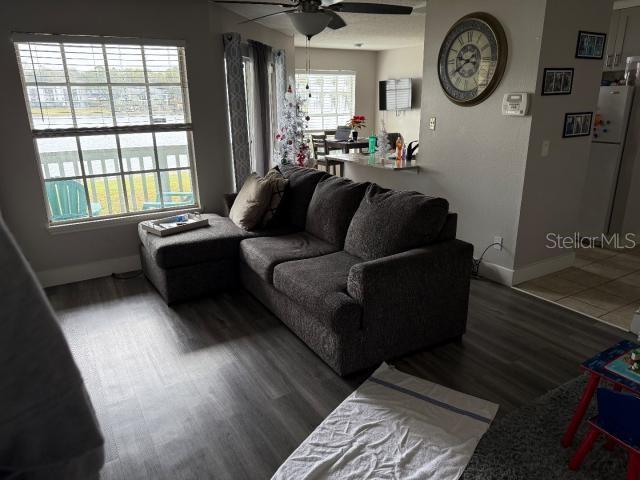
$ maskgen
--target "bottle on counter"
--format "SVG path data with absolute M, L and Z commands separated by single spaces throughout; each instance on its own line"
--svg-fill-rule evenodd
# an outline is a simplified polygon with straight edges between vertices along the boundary
M 368 140 L 369 144 L 369 145 L 368 149 L 369 153 L 375 153 L 376 149 L 377 137 L 373 135 L 371 135 Z
M 402 161 L 402 155 L 404 143 L 402 136 L 399 136 L 396 141 L 396 160 L 400 161 L 401 159 Z

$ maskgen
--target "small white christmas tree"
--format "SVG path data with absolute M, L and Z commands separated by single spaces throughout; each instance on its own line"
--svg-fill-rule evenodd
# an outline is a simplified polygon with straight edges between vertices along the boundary
M 389 144 L 388 136 L 385 125 L 384 120 L 382 120 L 380 129 L 377 134 L 377 143 L 376 154 L 380 157 L 385 158 L 390 149 Z
M 304 133 L 306 120 L 304 110 L 305 101 L 293 91 L 292 82 L 291 76 L 289 79 L 289 85 L 285 94 L 284 107 L 281 115 L 279 128 L 275 138 L 276 142 L 276 159 L 279 164 L 293 164 L 301 166 L 308 166 L 309 162 L 309 145 L 305 142 Z

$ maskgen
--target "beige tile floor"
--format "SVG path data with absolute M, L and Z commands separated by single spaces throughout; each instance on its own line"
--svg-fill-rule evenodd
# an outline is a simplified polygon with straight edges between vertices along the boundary
M 629 330 L 634 313 L 640 306 L 640 247 L 635 249 L 615 250 L 595 248 L 589 249 L 584 248 L 577 251 L 574 266 L 561 271 L 520 284 L 516 288 L 549 301 L 596 318 L 625 330 Z

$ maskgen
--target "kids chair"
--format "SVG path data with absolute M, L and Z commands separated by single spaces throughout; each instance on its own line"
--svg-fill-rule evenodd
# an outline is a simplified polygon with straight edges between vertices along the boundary
M 629 458 L 628 463 L 627 480 L 640 480 L 640 398 L 630 394 L 599 387 L 597 392 L 598 408 L 598 415 L 589 421 L 589 432 L 570 461 L 568 466 L 572 470 L 578 470 L 584 459 L 591 449 L 594 443 L 601 434 L 605 435 L 610 446 L 617 444 L 628 451 Z

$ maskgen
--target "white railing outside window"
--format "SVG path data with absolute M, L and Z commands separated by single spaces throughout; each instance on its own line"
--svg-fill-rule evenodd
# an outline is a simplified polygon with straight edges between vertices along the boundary
M 27 107 L 43 182 L 50 224 L 71 223 L 131 215 L 147 212 L 194 207 L 198 206 L 184 47 L 178 42 L 143 41 L 128 39 L 15 34 L 13 39 L 24 88 Z
M 356 76 L 354 71 L 310 71 L 308 75 L 305 70 L 297 70 L 296 75 L 296 92 L 305 98 L 307 114 L 310 118 L 307 124 L 307 130 L 314 131 L 332 130 L 347 123 L 354 114 L 355 106 L 355 94 Z M 307 97 L 310 92 L 312 97 Z

